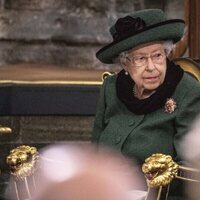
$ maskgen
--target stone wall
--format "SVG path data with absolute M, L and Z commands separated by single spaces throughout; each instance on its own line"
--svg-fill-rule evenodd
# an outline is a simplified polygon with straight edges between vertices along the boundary
M 95 57 L 95 52 L 103 45 L 112 40 L 108 32 L 108 27 L 112 24 L 116 17 L 135 10 L 146 8 L 160 8 L 166 11 L 167 15 L 170 17 L 178 17 L 183 18 L 183 0 L 125 0 L 39 0 L 0 0 L 0 65 L 7 64 L 27 62 L 36 63 L 60 65 L 67 67 L 92 68 L 104 68 L 105 66 L 98 62 Z

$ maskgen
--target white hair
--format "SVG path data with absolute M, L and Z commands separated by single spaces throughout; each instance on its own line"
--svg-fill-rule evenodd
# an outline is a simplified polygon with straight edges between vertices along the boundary
M 171 40 L 167 40 L 165 41 L 161 41 L 162 44 L 165 52 L 167 57 L 168 55 L 169 57 L 169 53 L 170 54 L 174 47 L 173 41 Z M 118 56 L 113 59 L 114 64 L 115 63 L 119 63 L 121 64 L 126 62 L 126 58 L 128 54 L 128 51 L 125 51 L 121 52 Z
M 162 42 L 166 55 L 166 56 L 170 56 L 169 55 L 173 49 L 175 45 L 174 44 L 172 40 L 165 40 L 167 41 L 163 41 L 163 44 Z

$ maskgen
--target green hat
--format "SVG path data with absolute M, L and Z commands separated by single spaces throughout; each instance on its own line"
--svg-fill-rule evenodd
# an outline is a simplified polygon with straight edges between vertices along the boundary
M 127 16 L 118 19 L 114 25 L 110 28 L 110 32 L 113 38 L 113 42 L 112 42 L 101 49 L 96 53 L 97 58 L 102 62 L 109 64 L 113 63 L 113 59 L 118 56 L 122 52 L 131 49 L 141 44 L 147 43 L 149 42 L 167 40 L 171 40 L 175 43 L 180 40 L 183 35 L 184 29 L 184 21 L 180 19 L 175 19 L 167 20 L 163 11 L 159 9 L 146 9 L 132 13 Z

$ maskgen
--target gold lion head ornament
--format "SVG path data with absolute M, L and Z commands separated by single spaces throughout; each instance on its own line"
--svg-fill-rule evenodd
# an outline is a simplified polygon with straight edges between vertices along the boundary
M 145 162 L 142 167 L 142 170 L 145 175 L 146 180 L 149 187 L 154 187 L 165 186 L 169 184 L 176 176 L 178 172 L 179 167 L 178 164 L 175 163 L 170 155 L 166 155 L 159 153 L 157 153 L 152 155 L 145 160 Z
M 17 179 L 22 179 L 25 177 L 33 175 L 36 170 L 38 166 L 37 166 L 39 159 L 39 154 L 36 148 L 34 147 L 32 147 L 23 145 L 13 149 L 12 149 L 7 157 L 7 162 L 10 168 L 10 171 L 13 176 Z

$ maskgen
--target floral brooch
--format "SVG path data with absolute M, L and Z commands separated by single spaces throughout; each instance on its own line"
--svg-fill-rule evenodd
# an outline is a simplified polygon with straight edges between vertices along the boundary
M 171 113 L 174 112 L 175 108 L 176 110 L 177 105 L 174 99 L 172 98 L 167 98 L 164 108 L 165 108 L 165 112 Z

